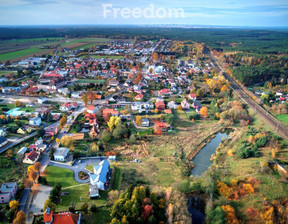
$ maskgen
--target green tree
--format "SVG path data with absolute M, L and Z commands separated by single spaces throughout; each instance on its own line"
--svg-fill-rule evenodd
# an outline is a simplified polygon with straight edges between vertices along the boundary
M 47 208 L 47 205 L 49 207 L 51 211 L 55 211 L 56 209 L 56 204 L 54 203 L 49 199 L 48 199 L 44 202 L 43 211 L 44 212 L 45 212 Z

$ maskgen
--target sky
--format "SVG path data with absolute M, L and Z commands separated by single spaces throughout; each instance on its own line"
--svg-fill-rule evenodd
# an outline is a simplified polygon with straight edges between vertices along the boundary
M 108 24 L 178 24 L 197 25 L 230 26 L 288 26 L 288 0 L 236 0 L 194 0 L 128 0 L 0 0 L 0 25 L 55 25 Z M 172 9 L 177 9 L 177 13 Z

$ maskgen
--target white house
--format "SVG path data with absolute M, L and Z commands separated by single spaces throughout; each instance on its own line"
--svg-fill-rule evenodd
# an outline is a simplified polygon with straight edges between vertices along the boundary
M 41 124 L 41 118 L 37 117 L 34 117 L 29 120 L 29 124 L 35 126 L 40 126 Z
M 142 103 L 140 102 L 135 102 L 131 105 L 131 109 L 134 110 L 141 110 L 142 108 Z
M 47 102 L 47 98 L 45 97 L 40 97 L 39 99 L 38 97 L 38 102 L 39 104 L 43 104 L 43 103 Z
M 100 162 L 99 165 L 95 165 L 94 168 L 94 173 L 92 174 L 90 174 L 90 181 L 91 185 L 97 185 L 99 190 L 103 190 L 107 189 L 108 186 L 107 181 L 107 177 L 110 167 L 110 165 L 108 161 L 106 160 L 104 160 Z
M 24 155 L 27 150 L 27 147 L 23 147 L 16 153 L 19 155 Z
M 173 101 L 169 101 L 171 102 L 168 102 L 167 106 L 169 107 L 167 108 L 173 109 L 177 109 L 178 105 L 179 104 L 177 104 Z
M 15 182 L 11 182 L 13 183 L 3 183 L 0 189 L 0 204 L 3 203 L 7 203 L 13 198 L 14 198 L 16 193 L 18 189 L 17 183 Z
M 88 106 L 87 109 L 87 113 L 93 113 L 93 114 L 97 113 L 97 111 L 102 107 L 100 106 Z
M 181 103 L 181 105 L 184 111 L 185 110 L 186 110 L 190 108 L 190 107 L 189 103 L 185 100 L 184 99 Z
M 144 119 L 143 117 L 141 126 L 148 127 L 149 125 L 149 119 L 145 118 Z
M 76 102 L 70 103 L 66 103 L 68 102 L 64 103 L 62 106 L 61 104 L 60 111 L 66 112 L 64 111 L 71 111 L 72 109 L 76 109 L 77 107 L 77 103 Z
M 154 109 L 154 104 L 149 102 L 144 102 L 142 105 L 143 108 L 148 109 Z
M 59 147 L 61 148 L 57 148 L 54 153 L 53 156 L 54 156 L 54 160 L 57 161 L 65 161 L 66 158 L 69 153 L 69 149 L 64 147 Z

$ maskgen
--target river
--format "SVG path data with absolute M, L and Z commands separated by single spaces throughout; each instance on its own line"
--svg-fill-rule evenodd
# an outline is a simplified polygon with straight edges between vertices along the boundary
M 209 167 L 212 163 L 210 160 L 212 154 L 215 154 L 217 148 L 220 144 L 221 143 L 223 138 L 226 139 L 227 139 L 232 130 L 233 129 L 224 129 L 216 134 L 214 138 L 202 148 L 198 154 L 196 155 L 192 161 L 194 165 L 194 167 L 191 174 L 195 177 L 201 176 Z

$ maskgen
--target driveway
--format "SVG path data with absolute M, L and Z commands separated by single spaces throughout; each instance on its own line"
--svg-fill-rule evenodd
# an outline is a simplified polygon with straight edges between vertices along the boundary
M 101 157 L 103 158 L 96 158 L 77 160 L 75 161 L 73 166 L 70 166 L 63 164 L 56 163 L 52 161 L 49 162 L 49 165 L 52 166 L 68 169 L 72 170 L 74 174 L 74 178 L 76 182 L 81 183 L 89 183 L 90 179 L 88 178 L 85 180 L 83 180 L 78 177 L 78 173 L 81 171 L 85 172 L 87 174 L 91 173 L 87 171 L 84 168 L 89 165 L 95 164 L 99 164 L 102 160 L 106 159 L 106 157 Z
M 44 203 L 48 198 L 52 189 L 52 187 L 44 185 L 39 184 L 39 186 L 36 194 L 35 197 L 34 197 L 29 211 L 34 213 L 40 213 L 41 211 L 42 208 L 43 210 Z

